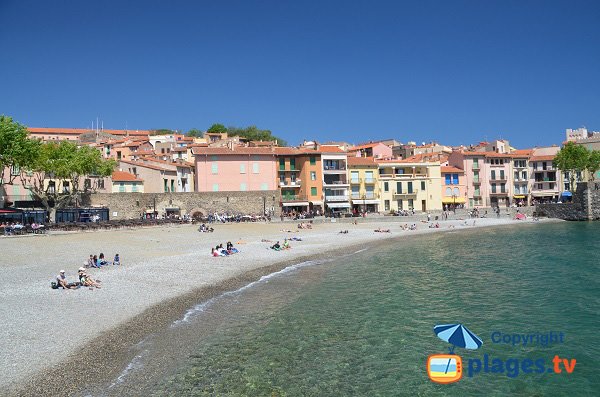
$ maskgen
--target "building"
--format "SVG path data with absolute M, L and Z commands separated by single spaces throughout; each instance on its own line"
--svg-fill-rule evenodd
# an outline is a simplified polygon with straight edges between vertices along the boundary
M 125 130 L 103 129 L 96 130 L 92 129 L 64 128 L 46 128 L 28 127 L 28 130 L 31 137 L 40 139 L 46 142 L 56 140 L 94 141 L 99 137 L 108 138 L 143 137 L 147 138 L 150 132 L 147 130 Z M 85 137 L 86 135 L 92 139 Z
M 138 178 L 134 175 L 127 172 L 117 170 L 113 172 L 111 179 L 112 183 L 111 193 L 144 193 L 144 185 L 143 180 Z
M 193 151 L 196 174 L 195 185 L 198 192 L 216 191 L 239 191 L 276 190 L 277 175 L 276 170 L 276 154 L 272 148 L 246 147 L 231 145 L 227 147 L 194 147 Z
M 379 159 L 388 158 L 392 158 L 392 148 L 380 142 L 374 142 L 355 146 L 348 150 L 348 156 L 349 158 L 353 156 L 360 157 L 369 157 Z
M 347 153 L 338 146 L 328 145 L 321 145 L 318 149 L 321 155 L 322 169 L 323 180 L 322 180 L 324 195 L 325 208 L 326 213 L 332 215 L 349 212 L 351 206 L 349 192 L 350 185 L 348 180 L 347 169 Z
M 520 205 L 531 205 L 531 185 L 530 180 L 531 174 L 529 170 L 529 161 L 533 151 L 532 149 L 527 149 L 523 150 L 515 150 L 511 152 L 512 158 L 512 193 L 513 203 Z
M 415 162 L 407 160 L 378 160 L 379 190 L 381 197 L 380 211 L 387 212 L 393 212 L 403 210 L 427 212 L 433 210 L 442 210 L 441 169 L 439 162 Z
M 119 170 L 132 174 L 137 178 L 144 181 L 144 193 L 160 193 L 177 192 L 177 172 L 175 168 L 156 164 L 145 163 L 141 161 L 137 161 L 121 160 L 119 164 Z
M 379 168 L 372 157 L 365 158 L 361 157 L 356 157 L 348 156 L 348 168 L 350 176 L 351 197 L 352 209 L 353 212 L 379 212 L 380 199 L 378 182 L 379 176 L 378 172 Z
M 442 202 L 443 207 L 451 209 L 461 206 L 468 207 L 467 198 L 467 192 L 464 174 L 463 170 L 456 167 L 448 166 L 441 166 Z
M 529 161 L 529 167 L 531 190 L 531 196 L 532 202 L 538 203 L 555 202 L 561 200 L 561 193 L 563 186 L 561 178 L 561 173 L 555 166 L 553 162 L 555 156 L 561 148 L 555 147 L 534 149 Z M 581 174 L 577 176 L 581 179 Z

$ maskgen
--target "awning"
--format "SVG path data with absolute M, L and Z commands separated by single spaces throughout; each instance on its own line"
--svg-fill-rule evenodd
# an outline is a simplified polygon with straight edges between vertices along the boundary
M 548 192 L 532 192 L 532 196 L 535 197 L 554 197 L 558 195 L 558 193 Z
M 310 203 L 314 205 L 322 206 L 323 204 L 323 202 L 321 201 L 311 201 Z
M 563 197 L 572 197 L 572 192 L 568 191 L 564 191 L 562 194 Z
M 286 207 L 299 206 L 307 206 L 310 204 L 307 202 L 286 202 L 282 203 L 282 206 Z
M 523 195 L 514 195 L 513 197 L 517 199 L 525 199 L 525 196 Z
M 352 202 L 354 204 L 358 204 L 362 205 L 367 204 L 379 204 L 380 202 L 379 200 L 375 199 L 367 199 L 363 200 L 359 199 L 360 200 L 353 199 Z
M 445 204 L 464 203 L 466 202 L 464 197 L 454 197 L 456 198 L 449 197 L 445 197 L 442 199 L 442 203 Z
M 327 204 L 328 208 L 350 208 L 350 203 L 345 202 L 343 203 L 329 203 Z
M 166 206 L 165 211 L 180 211 L 180 208 L 178 207 L 167 207 Z

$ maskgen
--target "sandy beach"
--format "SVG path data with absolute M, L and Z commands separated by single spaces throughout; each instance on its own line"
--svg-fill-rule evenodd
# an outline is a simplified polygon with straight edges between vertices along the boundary
M 0 238 L 0 269 L 4 275 L 0 283 L 0 316 L 3 325 L 0 329 L 0 367 L 3 371 L 0 383 L 3 392 L 16 395 L 50 395 L 75 393 L 90 380 L 116 378 L 130 359 L 126 350 L 145 336 L 179 318 L 193 305 L 226 291 L 233 290 L 289 265 L 315 257 L 331 255 L 337 250 L 347 253 L 372 246 L 383 240 L 421 234 L 514 224 L 533 224 L 538 222 L 491 218 L 472 220 L 453 220 L 440 222 L 441 229 L 430 229 L 427 223 L 417 222 L 417 231 L 403 231 L 400 225 L 415 222 L 411 219 L 382 217 L 375 221 L 359 219 L 357 225 L 349 223 L 316 223 L 312 230 L 298 230 L 295 223 L 216 224 L 214 233 L 199 233 L 194 225 L 50 235 Z M 104 253 L 110 261 L 116 252 L 121 256 L 122 265 L 90 270 L 92 276 L 102 281 L 102 289 L 52 290 L 50 284 L 62 268 L 71 282 L 76 280 L 77 270 L 90 255 Z M 242 252 L 228 257 L 210 257 L 210 248 L 230 240 Z M 280 241 L 291 236 L 303 238 L 298 242 L 292 241 L 292 249 L 278 252 L 268 249 L 271 244 L 260 240 Z M 377 227 L 391 229 L 391 233 L 375 233 Z M 338 234 L 342 230 L 348 230 L 348 234 Z

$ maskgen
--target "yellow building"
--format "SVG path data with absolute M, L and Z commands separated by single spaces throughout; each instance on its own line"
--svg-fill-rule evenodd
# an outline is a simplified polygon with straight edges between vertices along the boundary
M 416 162 L 408 160 L 377 160 L 379 177 L 380 207 L 380 212 L 394 212 L 402 210 L 427 212 L 433 210 L 442 210 L 441 173 L 440 162 Z
M 348 166 L 350 179 L 351 195 L 352 211 L 361 212 L 376 212 L 380 211 L 380 198 L 378 180 L 379 170 L 378 165 L 371 156 L 370 158 L 355 157 L 348 156 Z

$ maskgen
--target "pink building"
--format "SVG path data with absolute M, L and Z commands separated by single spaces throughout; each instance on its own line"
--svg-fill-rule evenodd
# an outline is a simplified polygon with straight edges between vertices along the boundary
M 454 151 L 448 158 L 449 166 L 463 169 L 464 173 L 464 182 L 466 194 L 466 204 L 467 208 L 482 207 L 489 205 L 486 201 L 489 196 L 488 164 L 486 162 L 486 152 L 481 152 Z
M 230 145 L 230 147 L 198 147 L 193 149 L 196 168 L 196 191 L 202 192 L 215 191 L 242 191 L 277 190 L 276 157 L 273 148 L 253 147 L 241 147 Z
M 441 166 L 442 200 L 443 207 L 454 208 L 452 207 L 463 205 L 468 208 L 467 195 L 467 191 L 465 181 L 464 171 L 456 167 L 448 166 Z
M 348 151 L 348 156 L 365 157 L 372 157 L 378 159 L 385 159 L 393 157 L 392 148 L 380 142 L 374 142 L 376 143 L 371 143 L 355 146 Z

